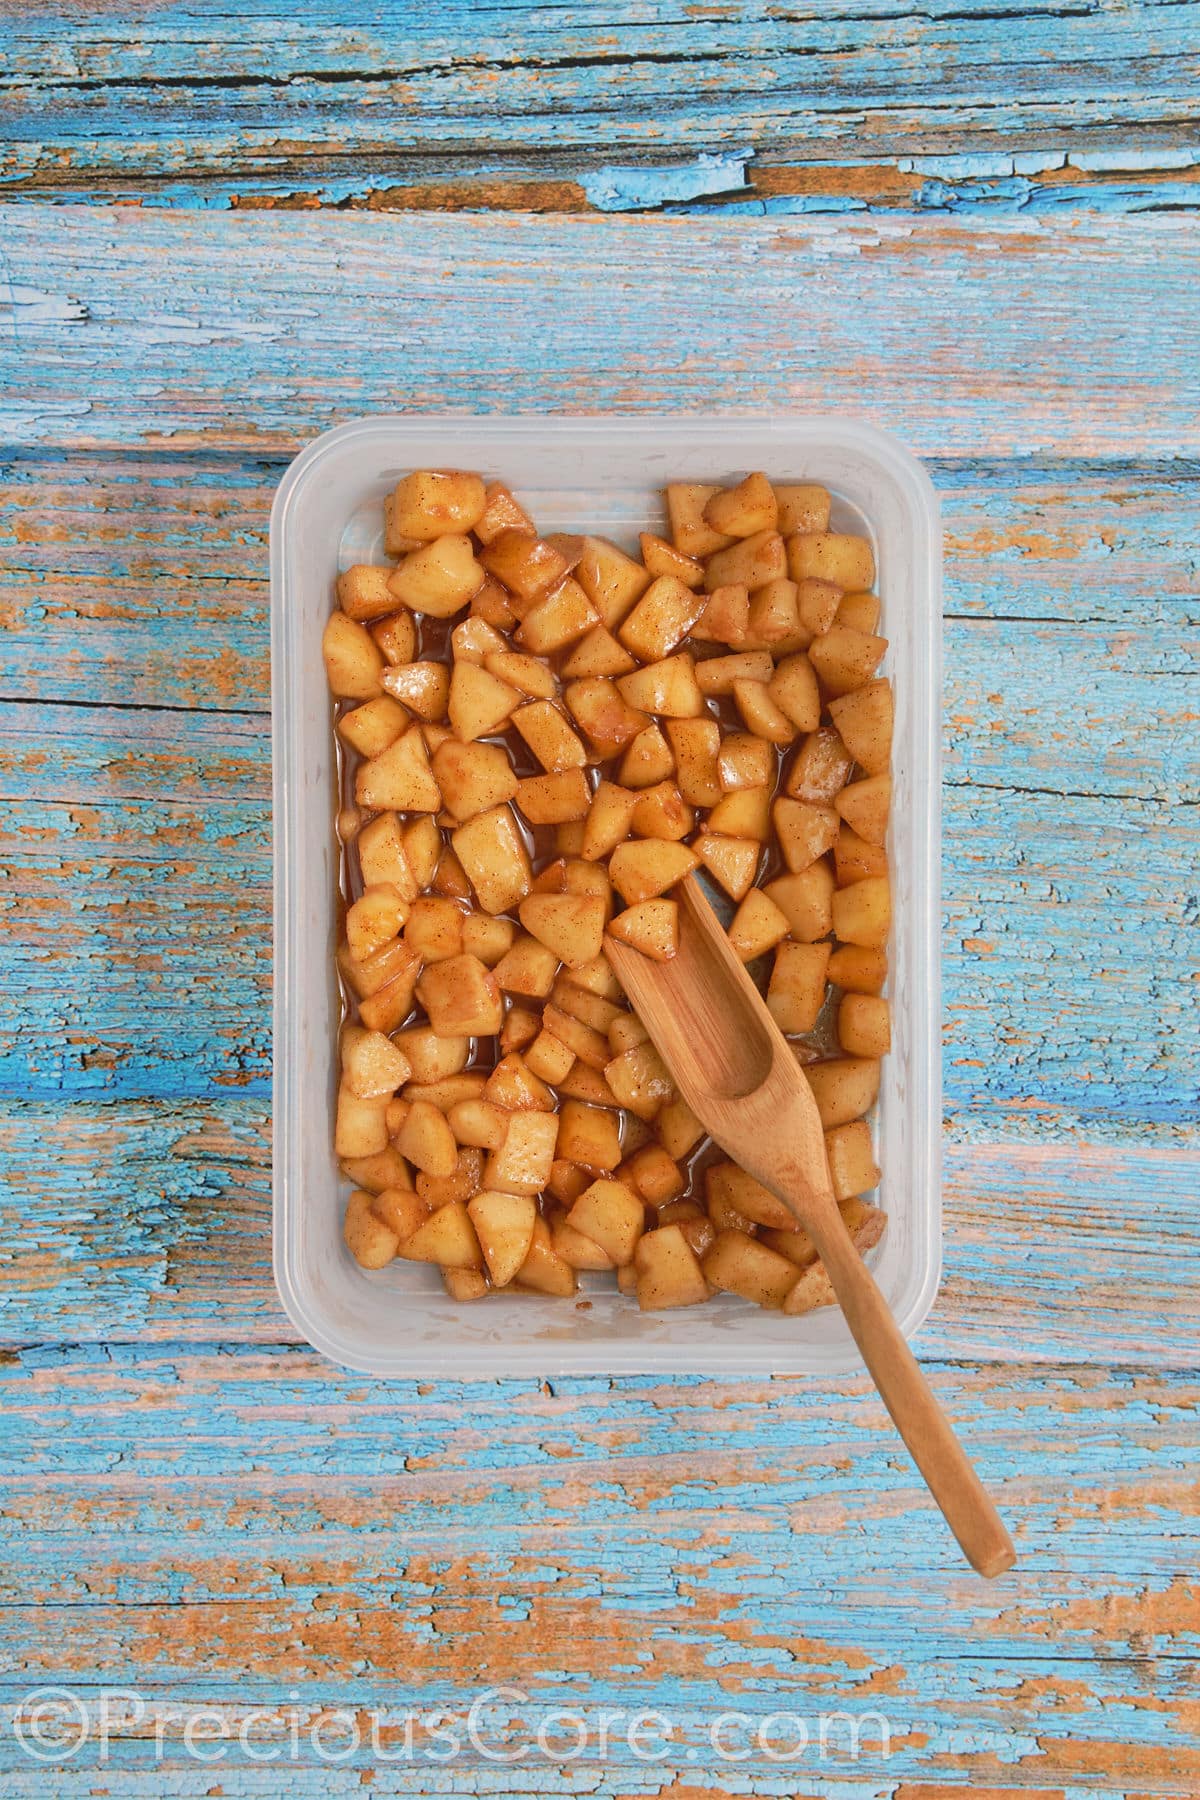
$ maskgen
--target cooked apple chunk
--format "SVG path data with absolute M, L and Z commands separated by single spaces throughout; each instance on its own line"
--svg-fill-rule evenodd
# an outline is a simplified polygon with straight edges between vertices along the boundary
M 387 1149 L 389 1141 L 386 1119 L 386 1097 L 363 1098 L 357 1095 L 343 1082 L 338 1091 L 335 1122 L 334 1151 L 338 1158 L 363 1158 L 378 1155 Z
M 846 991 L 877 994 L 881 991 L 887 979 L 888 965 L 886 951 L 851 945 L 836 945 L 831 956 L 828 974 L 830 982 Z
M 495 480 L 486 486 L 483 512 L 471 528 L 481 543 L 488 546 L 504 531 L 513 530 L 536 536 L 533 521 L 517 500 L 508 486 Z
M 875 877 L 857 882 L 836 892 L 832 900 L 834 932 L 840 941 L 873 949 L 882 949 L 887 943 L 891 922 L 890 886 L 886 877 Z
M 341 1046 L 342 1078 L 348 1089 L 359 1099 L 390 1098 L 413 1071 L 402 1051 L 384 1034 L 353 1025 L 343 1027 Z
M 704 712 L 703 696 L 697 683 L 694 659 L 685 652 L 651 663 L 629 675 L 618 678 L 616 685 L 621 695 L 630 707 L 661 716 L 680 718 L 699 716 Z
M 536 1201 L 530 1196 L 483 1189 L 467 1201 L 467 1211 L 482 1251 L 493 1287 L 504 1287 L 515 1278 L 529 1254 L 537 1216 Z
M 843 1057 L 806 1065 L 803 1071 L 813 1093 L 823 1129 L 828 1131 L 864 1116 L 877 1099 L 880 1081 L 880 1062 L 874 1059 Z
M 786 537 L 797 532 L 823 532 L 828 529 L 831 507 L 831 497 L 827 488 L 817 484 L 786 484 L 774 483 L 774 489 L 778 507 L 777 529 Z
M 673 544 L 684 554 L 699 558 L 708 557 L 733 542 L 732 536 L 719 531 L 709 524 L 704 515 L 705 506 L 721 491 L 718 486 L 695 483 L 671 483 L 666 486 L 665 496 Z
M 793 800 L 785 797 L 775 801 L 773 812 L 775 828 L 783 858 L 790 872 L 797 873 L 807 868 L 830 849 L 836 841 L 839 824 L 838 815 L 830 808 Z
M 379 755 L 404 733 L 409 723 L 409 717 L 404 708 L 388 695 L 381 695 L 344 714 L 338 723 L 337 730 L 344 743 L 363 757 L 369 759 Z
M 865 842 L 878 847 L 885 843 L 890 810 L 892 786 L 890 774 L 872 776 L 848 784 L 834 797 L 833 804 L 841 817 Z
M 589 630 L 574 647 L 562 666 L 562 673 L 567 679 L 593 677 L 615 677 L 629 672 L 635 668 L 635 661 L 606 627 L 598 625 Z
M 409 907 L 399 890 L 389 885 L 381 884 L 367 889 L 347 910 L 345 927 L 347 945 L 351 958 L 358 963 L 364 962 L 396 937 L 403 926 L 408 915 Z
M 484 1184 L 490 1189 L 527 1194 L 537 1194 L 546 1187 L 555 1155 L 557 1138 L 562 1127 L 562 1116 L 554 1113 L 529 1110 L 512 1114 L 503 1146 L 490 1153 L 485 1167 Z
M 618 772 L 619 780 L 625 788 L 640 789 L 654 785 L 671 775 L 675 768 L 674 754 L 658 723 L 650 723 L 637 733 L 626 749 Z
M 858 1119 L 825 1132 L 825 1146 L 833 1191 L 838 1201 L 863 1195 L 877 1187 L 881 1172 L 875 1160 L 870 1129 L 864 1120 Z
M 330 616 L 323 633 L 322 650 L 330 691 L 338 698 L 369 700 L 381 693 L 381 676 L 385 660 L 368 630 L 341 611 L 335 611 Z
M 600 860 L 629 836 L 637 797 L 635 792 L 609 781 L 600 780 L 592 797 L 587 815 L 580 854 L 587 860 Z
M 872 677 L 887 648 L 887 639 L 835 623 L 826 634 L 813 642 L 810 652 L 811 662 L 818 676 L 824 693 L 831 696 L 841 696 L 861 687 Z
M 735 486 L 721 490 L 710 497 L 703 508 L 703 518 L 715 531 L 735 538 L 744 539 L 763 532 L 775 531 L 778 518 L 778 502 L 776 494 L 765 474 L 754 471 Z
M 786 780 L 785 789 L 788 796 L 812 804 L 829 805 L 847 782 L 853 767 L 853 758 L 847 751 L 838 733 L 830 727 L 823 727 L 806 737 L 795 756 Z
M 706 1280 L 713 1288 L 734 1293 L 765 1308 L 779 1309 L 796 1282 L 797 1269 L 792 1262 L 753 1238 L 737 1230 L 727 1229 L 718 1232 L 713 1244 L 702 1260 L 702 1269 Z
M 854 692 L 832 700 L 829 709 L 831 717 L 851 757 L 871 776 L 888 773 L 890 763 L 893 723 L 893 707 L 890 681 L 886 678 L 876 678 Z
M 605 627 L 611 632 L 626 616 L 650 584 L 651 576 L 641 564 L 604 539 L 586 536 L 575 571 L 576 579 L 596 608 Z
M 692 830 L 695 820 L 694 810 L 683 799 L 677 787 L 670 781 L 663 781 L 640 791 L 633 815 L 633 832 L 637 837 L 676 841 L 681 840 Z
M 509 806 L 500 805 L 476 816 L 453 832 L 452 844 L 472 886 L 480 906 L 490 913 L 509 911 L 528 893 L 532 882 L 532 871 L 525 843 Z
M 602 947 L 606 913 L 604 901 L 598 896 L 583 894 L 531 894 L 520 903 L 519 916 L 524 928 L 547 947 L 566 967 L 575 967 L 587 962 L 599 954 Z
M 798 873 L 781 876 L 766 884 L 764 890 L 786 918 L 789 935 L 802 943 L 811 943 L 828 936 L 832 928 L 832 898 L 834 890 L 834 877 L 826 858 L 820 858 Z
M 688 588 L 697 589 L 703 584 L 704 568 L 701 559 L 687 556 L 656 534 L 642 532 L 639 537 L 642 564 L 653 580 L 663 577 L 670 577 L 680 581 Z
M 477 1236 L 465 1203 L 457 1200 L 437 1209 L 401 1247 L 401 1254 L 408 1259 L 436 1264 L 444 1269 L 483 1270 L 483 1257 Z
M 477 474 L 458 471 L 415 471 L 401 480 L 393 491 L 391 521 L 394 530 L 404 536 L 423 542 L 451 534 L 466 534 L 478 525 L 485 510 L 486 498 L 484 483 Z
M 559 1115 L 558 1156 L 590 1170 L 606 1173 L 616 1168 L 621 1160 L 620 1125 L 616 1112 L 570 1098 L 564 1102 Z
M 830 952 L 828 943 L 802 943 L 786 942 L 778 946 L 767 996 L 767 1005 L 780 1030 L 789 1035 L 803 1034 L 814 1029 L 824 1001 L 826 975 Z
M 601 756 L 612 756 L 624 748 L 648 722 L 645 711 L 637 709 L 627 701 L 614 681 L 600 677 L 571 681 L 564 690 L 564 699 L 568 709 Z
M 483 549 L 480 559 L 485 570 L 496 577 L 518 600 L 532 601 L 560 583 L 569 573 L 570 562 L 555 546 L 522 530 L 510 529 L 501 532 Z
M 691 629 L 693 638 L 700 641 L 723 644 L 735 649 L 744 644 L 749 630 L 749 593 L 744 584 L 732 583 L 716 588 L 708 597 L 703 611 Z
M 531 606 L 524 616 L 516 635 L 516 640 L 525 650 L 540 656 L 549 655 L 580 639 L 599 622 L 596 607 L 576 580 L 568 576 L 551 592 Z
M 742 962 L 749 962 L 772 948 L 788 935 L 789 927 L 788 919 L 767 893 L 760 889 L 753 889 L 747 893 L 730 925 L 728 934 L 730 943 Z
M 384 1267 L 394 1259 L 399 1248 L 399 1238 L 373 1209 L 370 1194 L 357 1189 L 349 1196 L 343 1222 L 343 1242 L 359 1266 L 372 1271 Z
M 710 556 L 706 568 L 705 585 L 708 592 L 730 583 L 743 583 L 751 593 L 770 582 L 788 574 L 787 558 L 783 539 L 774 530 L 766 530 L 739 540 L 729 547 Z
M 797 735 L 797 727 L 789 716 L 776 704 L 770 687 L 759 682 L 737 681 L 734 685 L 734 700 L 748 731 L 770 743 L 782 746 L 791 743 Z
M 657 961 L 668 961 L 677 954 L 679 941 L 678 910 L 676 901 L 664 899 L 651 899 L 631 906 L 609 924 L 608 930 L 611 936 Z
M 428 1174 L 446 1176 L 453 1172 L 457 1164 L 458 1150 L 445 1115 L 438 1107 L 422 1098 L 411 1103 L 396 1138 L 397 1149 L 415 1168 Z
M 418 718 L 428 723 L 444 719 L 450 690 L 450 671 L 441 663 L 430 661 L 417 661 L 386 668 L 381 677 L 383 688 Z
M 355 796 L 359 805 L 381 810 L 433 813 L 441 809 L 442 795 L 432 771 L 424 741 L 419 730 L 412 728 L 377 756 L 361 764 L 355 779 Z
M 362 826 L 357 838 L 356 848 L 364 886 L 386 883 L 396 887 L 404 899 L 411 901 L 417 897 L 420 888 L 405 850 L 402 829 L 398 816 L 391 811 L 382 813 Z
M 387 584 L 392 609 L 398 603 L 416 614 L 448 619 L 465 608 L 484 580 L 484 570 L 475 558 L 470 538 L 459 533 L 441 536 L 409 553 L 390 575 Z
M 771 802 L 771 788 L 763 787 L 738 789 L 725 794 L 710 810 L 707 821 L 707 831 L 716 835 L 752 839 L 761 844 L 770 836 Z
M 372 620 L 394 612 L 396 601 L 388 586 L 393 572 L 390 568 L 365 565 L 355 565 L 338 576 L 336 586 L 338 605 L 346 617 L 357 622 Z
M 571 768 L 582 768 L 587 761 L 584 747 L 556 706 L 548 701 L 535 701 L 519 707 L 513 716 L 513 723 L 533 754 L 547 772 L 557 772 Z
M 622 1266 L 631 1262 L 644 1225 L 645 1211 L 643 1201 L 624 1183 L 615 1179 L 601 1178 L 592 1182 L 573 1204 L 566 1221 L 575 1230 L 600 1246 L 615 1266 Z
M 699 860 L 695 851 L 686 845 L 659 840 L 620 843 L 610 857 L 609 870 L 613 884 L 626 902 L 630 904 L 657 897 L 675 885 L 696 867 Z
M 844 824 L 839 829 L 834 848 L 834 861 L 838 888 L 844 888 L 871 878 L 886 877 L 888 865 L 886 851 L 881 847 L 869 843 Z
M 605 1065 L 605 1078 L 619 1104 L 648 1122 L 656 1118 L 660 1110 L 674 1095 L 674 1086 L 661 1058 L 651 1043 L 647 1041 L 628 1049 Z
M 761 851 L 761 844 L 758 840 L 705 832 L 694 840 L 694 849 L 701 863 L 734 900 L 741 900 L 753 884 Z
M 576 1293 L 578 1284 L 575 1269 L 555 1251 L 546 1221 L 539 1216 L 536 1221 L 530 1251 L 516 1278 L 516 1285 L 521 1288 L 557 1298 L 569 1298 Z
M 680 644 L 705 607 L 705 598 L 673 575 L 663 575 L 653 582 L 622 624 L 617 633 L 620 643 L 644 664 L 663 659 Z
M 875 576 L 874 554 L 868 539 L 850 534 L 821 532 L 796 532 L 787 539 L 787 559 L 792 578 L 798 581 L 808 578 L 818 579 L 835 585 L 844 591 L 856 591 L 872 587 Z
M 432 772 L 441 792 L 444 804 L 458 822 L 464 822 L 513 798 L 518 793 L 518 782 L 505 749 L 498 745 L 459 742 L 447 738 L 432 756 Z
M 450 1036 L 484 1036 L 499 1032 L 504 1007 L 495 974 L 473 955 L 462 953 L 426 966 L 417 984 L 416 993 L 436 1032 Z

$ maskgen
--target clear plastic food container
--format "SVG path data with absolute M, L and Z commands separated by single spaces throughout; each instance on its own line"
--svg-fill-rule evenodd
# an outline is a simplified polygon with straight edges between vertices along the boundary
M 339 996 L 334 965 L 338 894 L 336 763 L 320 640 L 340 568 L 382 558 L 382 498 L 403 473 L 420 466 L 471 467 L 511 485 L 544 530 L 591 530 L 635 549 L 638 529 L 662 529 L 661 489 L 670 480 L 731 481 L 758 467 L 779 481 L 820 480 L 835 494 L 833 527 L 864 533 L 875 541 L 887 652 L 883 668 L 895 685 L 894 794 L 890 840 L 895 918 L 891 957 L 893 1051 L 886 1057 L 876 1127 L 888 1230 L 870 1261 L 905 1334 L 916 1331 L 934 1300 L 940 1272 L 939 819 L 940 737 L 940 532 L 937 499 L 921 466 L 891 438 L 857 422 L 822 418 L 384 416 L 342 425 L 313 441 L 290 466 L 278 489 L 271 520 L 274 853 L 274 1270 L 282 1303 L 310 1344 L 340 1364 L 380 1376 L 468 1378 L 586 1373 L 833 1373 L 857 1366 L 857 1353 L 838 1308 L 789 1319 L 725 1294 L 695 1308 L 645 1314 L 605 1278 L 584 1275 L 576 1301 L 504 1293 L 467 1306 L 448 1299 L 436 1269 L 399 1261 L 375 1274 L 359 1269 L 341 1243 L 341 1217 L 348 1190 L 332 1154 Z

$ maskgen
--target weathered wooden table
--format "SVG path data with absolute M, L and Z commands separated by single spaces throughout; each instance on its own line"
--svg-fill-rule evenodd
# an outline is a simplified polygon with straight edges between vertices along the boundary
M 4 1309 L 0 1788 L 6 1795 L 797 1794 L 868 1800 L 964 1796 L 1193 1796 L 1199 1793 L 1195 1078 L 1197 423 L 1196 5 L 1098 2 L 862 9 L 713 6 L 367 8 L 19 7 L 4 5 L 3 392 Z M 966 1574 L 865 1382 L 638 1380 L 383 1384 L 339 1372 L 293 1339 L 269 1275 L 270 853 L 266 528 L 273 483 L 307 437 L 364 409 L 833 409 L 875 419 L 927 458 L 944 501 L 946 538 L 946 1283 L 919 1350 L 1014 1529 L 1021 1566 L 993 1587 Z M 429 1722 L 502 1684 L 458 1749 Z

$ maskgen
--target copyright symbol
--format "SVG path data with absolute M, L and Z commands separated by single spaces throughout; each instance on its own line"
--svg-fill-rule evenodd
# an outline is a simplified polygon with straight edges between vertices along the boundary
M 27 1756 L 41 1762 L 64 1761 L 76 1756 L 87 1740 L 89 1729 L 88 1712 L 83 1702 L 69 1690 L 57 1687 L 44 1687 L 27 1693 L 19 1703 L 14 1714 L 13 1731 L 15 1739 Z

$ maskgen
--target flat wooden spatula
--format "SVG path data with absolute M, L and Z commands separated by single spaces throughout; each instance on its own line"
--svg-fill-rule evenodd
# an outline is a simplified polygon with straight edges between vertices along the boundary
M 1007 1531 L 931 1391 L 876 1284 L 851 1241 L 834 1200 L 817 1106 L 794 1056 L 736 954 L 694 876 L 674 890 L 679 903 L 679 951 L 673 959 L 659 963 L 608 937 L 605 953 L 685 1101 L 722 1149 L 790 1208 L 815 1243 L 857 1345 L 898 1430 L 969 1562 L 984 1577 L 995 1577 L 1013 1565 L 1016 1556 Z

